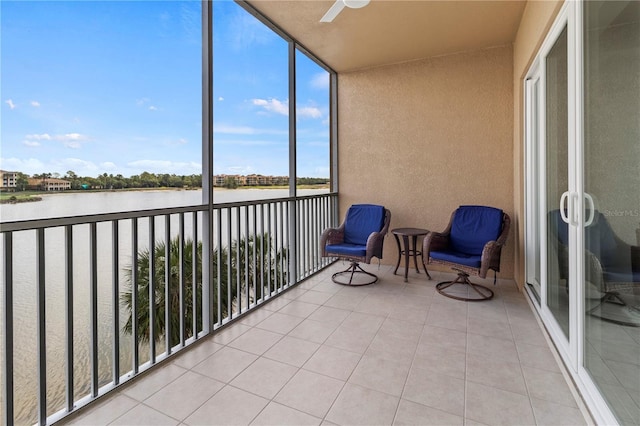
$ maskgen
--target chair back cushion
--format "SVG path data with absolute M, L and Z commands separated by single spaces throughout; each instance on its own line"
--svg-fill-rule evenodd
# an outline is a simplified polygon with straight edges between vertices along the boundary
M 354 204 L 349 209 L 345 221 L 345 231 L 344 242 L 349 244 L 362 245 L 366 245 L 369 235 L 374 232 L 379 232 L 383 228 L 384 222 L 385 211 L 383 206 L 367 204 Z
M 484 247 L 487 242 L 497 240 L 502 230 L 503 215 L 503 211 L 497 208 L 482 206 L 460 206 L 456 211 L 452 223 L 450 236 L 451 248 L 455 251 L 471 255 L 481 255 Z
M 625 247 L 621 247 L 616 240 L 615 234 L 605 216 L 596 210 L 593 223 L 585 228 L 585 243 L 586 249 L 597 257 L 605 271 L 611 269 L 615 269 L 622 266 L 631 271 L 630 251 Z M 562 220 L 560 210 L 555 210 L 549 213 L 549 225 L 552 232 L 556 233 L 557 237 L 561 244 L 569 246 L 568 224 Z

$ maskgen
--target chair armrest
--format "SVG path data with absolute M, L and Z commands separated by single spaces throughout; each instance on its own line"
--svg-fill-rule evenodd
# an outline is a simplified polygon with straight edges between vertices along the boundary
M 440 251 L 446 249 L 449 245 L 449 234 L 442 233 L 430 231 L 424 238 L 423 241 L 423 248 L 422 250 L 423 256 L 427 256 L 427 261 L 429 255 L 431 251 Z
M 382 260 L 383 250 L 383 246 L 384 238 L 386 234 L 385 232 L 374 232 L 369 235 L 367 240 L 366 247 L 366 256 L 365 263 L 370 263 L 371 258 L 376 257 Z
M 489 269 L 492 269 L 499 273 L 500 267 L 500 258 L 502 245 L 495 241 L 490 241 L 485 244 L 482 252 L 481 259 L 481 265 L 479 275 L 481 278 L 485 278 Z
M 585 259 L 586 263 L 585 268 L 585 279 L 590 282 L 595 286 L 598 291 L 605 292 L 609 291 L 604 280 L 602 265 L 596 256 L 592 253 L 586 250 L 585 253 Z M 566 250 L 566 257 L 565 261 L 568 266 L 568 250 Z M 568 272 L 566 278 L 568 283 Z
M 338 228 L 328 228 L 322 233 L 321 238 L 320 247 L 323 257 L 329 256 L 326 251 L 326 246 L 332 244 L 338 244 L 344 242 L 344 234 L 343 227 Z

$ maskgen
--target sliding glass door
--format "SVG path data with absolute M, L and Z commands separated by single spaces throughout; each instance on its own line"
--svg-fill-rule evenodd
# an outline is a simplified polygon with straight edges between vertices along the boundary
M 640 246 L 640 84 L 640 1 L 589 1 L 584 4 L 584 120 L 583 127 L 585 220 L 581 230 L 584 242 L 581 255 L 584 265 L 583 295 L 584 299 L 584 367 L 621 424 L 640 424 Z
M 528 289 L 563 360 L 598 423 L 640 424 L 640 1 L 565 2 L 525 81 L 526 179 L 526 265 Z
M 574 291 L 570 285 L 571 271 L 569 264 L 569 251 L 573 244 L 569 232 L 569 194 L 575 184 L 571 180 L 572 159 L 570 155 L 569 130 L 569 58 L 568 15 L 566 11 L 553 27 L 525 81 L 526 98 L 526 150 L 527 154 L 526 219 L 526 266 L 528 287 L 543 314 L 549 320 L 551 333 L 555 335 L 558 346 L 568 357 L 570 349 L 570 298 Z

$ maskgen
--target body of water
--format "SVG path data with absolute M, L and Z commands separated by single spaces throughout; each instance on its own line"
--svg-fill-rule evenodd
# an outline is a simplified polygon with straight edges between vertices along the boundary
M 21 423 L 32 424 L 37 421 L 38 360 L 37 339 L 37 271 L 35 231 L 14 232 L 13 242 L 14 276 L 14 383 L 16 420 Z M 60 193 L 42 196 L 42 201 L 0 205 L 0 218 L 2 222 L 172 207 L 202 204 L 202 191 L 184 190 L 94 192 L 88 193 Z M 48 415 L 63 409 L 65 400 L 65 314 L 65 238 L 64 227 L 48 229 L 45 234 L 46 319 Z M 74 365 L 76 398 L 87 395 L 90 388 L 90 262 L 89 225 L 74 226 L 73 241 L 73 276 Z M 113 272 L 111 227 L 108 222 L 97 225 L 98 275 L 98 318 L 99 374 L 101 384 L 110 382 L 112 376 L 113 330 L 113 301 L 112 292 Z M 242 189 L 214 191 L 214 201 L 220 203 L 288 197 L 288 189 Z M 131 267 L 131 221 L 119 221 L 119 275 L 122 291 L 128 278 L 127 269 Z M 121 332 L 120 355 L 121 375 L 132 369 L 132 345 L 131 336 Z M 139 250 L 148 247 L 149 237 L 148 219 L 140 219 L 138 235 Z M 164 217 L 157 217 L 156 222 L 156 241 L 164 241 Z M 185 235 L 191 239 L 192 218 L 190 214 L 185 216 Z M 301 190 L 299 195 L 315 195 L 329 192 L 325 190 Z M 121 307 L 119 324 L 121 329 L 129 315 Z M 172 235 L 177 234 L 177 216 L 171 216 Z M 140 350 L 141 363 L 149 359 L 148 351 Z M 1 321 L 4 321 L 4 301 L 0 306 Z M 3 267 L 0 261 L 0 276 L 4 277 Z M 3 366 L 5 354 L 3 350 L 0 357 Z M 4 295 L 4 279 L 0 288 Z M 0 329 L 0 334 L 4 334 L 4 324 Z M 3 246 L 0 255 L 5 256 Z M 156 350 L 162 353 L 163 346 Z

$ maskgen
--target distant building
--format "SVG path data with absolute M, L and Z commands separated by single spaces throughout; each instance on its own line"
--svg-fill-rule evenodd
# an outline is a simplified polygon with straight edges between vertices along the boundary
M 0 189 L 5 190 L 9 189 L 16 188 L 17 182 L 18 172 L 0 170 Z
M 214 175 L 213 185 L 218 187 L 223 186 L 227 183 L 227 179 L 234 179 L 238 186 L 262 186 L 283 185 L 287 185 L 289 182 L 289 176 L 267 176 L 254 174 L 248 175 L 228 175 L 222 174 L 220 175 Z
M 39 178 L 28 178 L 28 187 L 31 189 L 38 189 L 46 191 L 60 191 L 67 190 L 71 189 L 71 182 L 62 179 L 50 178 L 41 179 Z

